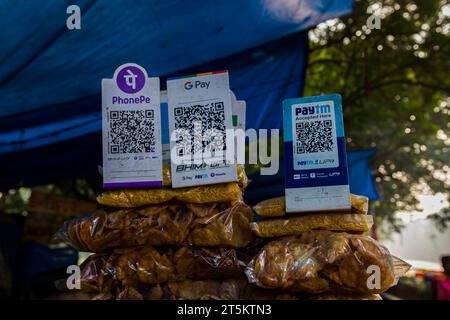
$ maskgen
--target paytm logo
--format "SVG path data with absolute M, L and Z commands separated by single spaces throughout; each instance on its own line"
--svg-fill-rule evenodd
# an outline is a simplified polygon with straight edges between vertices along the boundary
M 312 160 L 300 160 L 302 161 L 297 161 L 297 165 L 300 166 L 310 165 L 314 165 L 316 163 Z
M 334 163 L 336 161 L 333 159 L 317 159 L 313 160 L 303 160 L 297 161 L 297 165 L 299 166 L 312 165 L 330 165 Z
M 329 113 L 331 112 L 331 108 L 330 105 L 324 104 L 320 105 L 300 107 L 295 109 L 295 114 L 296 116 L 303 115 L 309 115 L 316 114 Z
M 197 80 L 196 82 L 195 80 L 193 84 L 191 81 L 184 82 L 184 89 L 186 90 L 190 90 L 193 88 L 199 88 L 208 89 L 210 84 L 210 81 L 201 81 Z

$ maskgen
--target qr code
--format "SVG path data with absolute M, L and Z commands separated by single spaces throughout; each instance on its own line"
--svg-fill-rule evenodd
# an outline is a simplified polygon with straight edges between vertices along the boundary
M 155 135 L 154 110 L 122 110 L 120 111 L 109 111 L 109 154 L 116 154 L 144 153 L 155 152 Z
M 322 152 L 333 151 L 334 147 L 333 131 L 332 120 L 325 120 L 323 121 L 313 121 L 309 122 L 305 121 L 296 123 L 296 154 L 313 153 Z
M 192 155 L 195 153 L 203 153 L 206 151 L 213 152 L 226 150 L 226 139 L 225 134 L 226 132 L 224 102 L 212 102 L 214 103 L 197 104 L 177 107 L 174 109 L 175 129 L 177 133 L 176 144 L 176 151 L 178 156 Z M 184 129 L 184 134 L 176 129 Z M 214 134 L 215 132 L 220 134 Z

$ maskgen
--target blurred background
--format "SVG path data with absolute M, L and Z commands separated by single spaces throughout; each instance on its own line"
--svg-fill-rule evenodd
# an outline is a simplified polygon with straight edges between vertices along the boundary
M 29 298 L 48 298 L 58 294 L 54 281 L 66 277 L 66 267 L 83 259 L 85 255 L 65 246 L 53 237 L 65 219 L 84 214 L 96 208 L 95 196 L 102 192 L 102 180 L 97 168 L 101 163 L 101 78 L 111 78 L 116 67 L 123 63 L 134 62 L 144 66 L 151 76 L 160 76 L 163 89 L 168 76 L 223 69 L 230 70 L 230 85 L 237 98 L 247 102 L 247 128 L 282 129 L 281 102 L 285 98 L 333 93 L 342 95 L 351 185 L 351 192 L 370 197 L 370 213 L 375 217 L 373 236 L 414 267 L 386 295 L 385 299 L 438 299 L 443 284 L 448 286 L 448 257 L 450 253 L 450 80 L 447 73 L 450 68 L 450 3 L 441 0 L 419 1 L 346 1 L 316 0 L 200 1 L 188 4 L 182 1 L 125 1 L 113 0 L 57 1 L 5 0 L 0 3 L 0 187 L 0 297 Z M 248 204 L 284 193 L 282 162 L 276 176 L 259 176 L 259 166 L 247 166 L 252 181 L 245 195 Z M 81 9 L 81 29 L 68 30 L 66 7 L 76 3 Z

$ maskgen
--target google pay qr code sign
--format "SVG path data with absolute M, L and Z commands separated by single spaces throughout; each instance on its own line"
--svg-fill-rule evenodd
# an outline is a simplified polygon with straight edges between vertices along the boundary
M 210 102 L 199 104 L 190 104 L 177 107 L 174 109 L 175 129 L 185 129 L 188 134 L 186 138 L 182 137 L 177 141 L 177 149 L 179 155 L 193 155 L 196 153 L 201 153 L 219 151 L 226 151 L 226 135 L 225 115 L 224 104 L 221 100 L 216 102 Z M 216 130 L 222 134 L 221 138 L 213 135 L 211 129 Z M 198 139 L 187 139 L 190 137 L 195 137 Z M 198 126 L 193 125 L 197 122 Z
M 226 156 L 229 150 L 234 150 L 234 144 L 227 142 L 227 133 L 233 130 L 231 98 L 230 93 L 228 71 L 216 71 L 207 73 L 169 79 L 167 85 L 169 116 L 169 130 L 172 134 L 170 140 L 172 179 L 173 187 L 184 187 L 196 185 L 203 185 L 235 181 L 237 180 L 235 161 L 228 160 Z

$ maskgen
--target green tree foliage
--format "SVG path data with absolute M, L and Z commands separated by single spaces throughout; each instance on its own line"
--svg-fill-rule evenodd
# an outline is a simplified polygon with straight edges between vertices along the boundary
M 67 180 L 62 180 L 52 184 L 37 186 L 32 188 L 24 187 L 8 190 L 8 192 L 0 193 L 0 216 L 2 213 L 13 214 L 22 214 L 26 212 L 26 206 L 33 191 L 39 191 L 81 200 L 88 200 L 95 201 L 96 195 L 101 192 L 102 188 L 100 179 L 92 179 L 90 180 L 78 178 L 79 179 Z
M 444 192 L 448 194 L 450 171 L 450 100 L 448 96 L 450 89 L 450 60 L 449 17 L 443 13 L 449 10 L 447 1 L 428 0 L 424 1 L 386 1 L 356 1 L 353 15 L 322 24 L 310 32 L 311 46 L 305 93 L 309 95 L 338 92 L 342 94 L 346 135 L 348 149 L 377 148 L 377 154 L 373 161 L 374 173 L 382 199 L 373 206 L 378 222 L 398 231 L 401 226 L 394 216 L 394 212 L 401 210 L 418 210 L 416 194 L 425 192 L 430 193 Z M 380 17 L 380 29 L 368 29 L 367 20 L 372 13 Z

